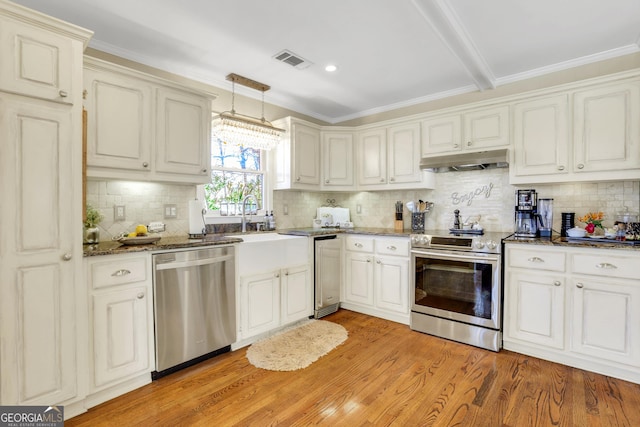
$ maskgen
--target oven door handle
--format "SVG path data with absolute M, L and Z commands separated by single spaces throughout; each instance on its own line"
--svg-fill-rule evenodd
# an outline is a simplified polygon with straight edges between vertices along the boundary
M 457 254 L 452 254 L 444 251 L 432 252 L 412 251 L 413 255 L 421 257 L 430 257 L 435 259 L 452 260 L 452 261 L 459 260 L 479 262 L 486 261 L 490 262 L 495 261 L 499 258 L 496 256 L 478 256 L 478 254 L 473 255 Z

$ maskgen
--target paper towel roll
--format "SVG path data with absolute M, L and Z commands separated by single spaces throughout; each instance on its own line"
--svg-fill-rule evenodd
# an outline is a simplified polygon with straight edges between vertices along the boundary
M 203 203 L 199 200 L 195 199 L 189 201 L 189 234 L 202 234 L 205 227 L 202 213 L 203 207 Z

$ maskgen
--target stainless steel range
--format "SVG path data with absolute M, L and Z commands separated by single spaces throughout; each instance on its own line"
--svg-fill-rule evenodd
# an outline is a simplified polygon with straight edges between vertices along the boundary
M 411 252 L 414 290 L 410 321 L 411 329 L 495 351 L 499 351 L 502 345 L 502 240 L 512 233 L 452 234 L 447 231 L 411 235 Z

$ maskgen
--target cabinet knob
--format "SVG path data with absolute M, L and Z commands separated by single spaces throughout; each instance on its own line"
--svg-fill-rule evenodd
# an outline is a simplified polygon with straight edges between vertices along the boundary
M 394 182 L 395 180 L 394 176 L 393 178 L 392 176 L 390 179 L 390 182 Z
M 460 144 L 456 144 L 458 143 L 454 144 L 453 143 L 453 148 L 457 148 L 456 149 L 460 147 Z
M 566 168 L 562 165 L 559 165 L 557 168 L 557 170 L 562 171 Z
M 145 295 L 143 294 L 145 293 L 141 292 L 137 294 L 137 298 L 139 299 L 143 299 Z
M 145 169 L 146 168 L 149 166 L 149 163 L 147 162 L 143 162 L 142 165 Z
M 206 169 L 202 169 L 202 173 L 205 174 L 208 172 L 208 169 L 204 168 Z
M 561 286 L 561 282 L 559 281 L 554 281 L 554 286 Z
M 541 258 L 537 257 L 532 257 L 528 259 L 529 262 L 533 262 L 538 263 L 543 262 L 545 261 Z
M 300 176 L 296 177 L 296 181 L 300 181 L 302 179 L 299 177 Z
M 66 253 L 62 256 L 62 260 L 66 261 L 70 261 L 72 258 L 72 254 L 70 253 Z
M 578 283 L 577 282 L 576 287 L 581 289 L 582 287 L 583 289 L 583 285 L 582 283 Z
M 369 263 L 371 262 L 371 259 L 369 258 L 367 258 L 366 262 Z
M 60 97 L 65 98 L 68 96 L 68 93 L 65 91 L 64 90 L 60 90 L 59 93 Z
M 287 270 L 285 273 L 285 276 L 288 276 L 289 274 L 289 273 Z
M 384 183 L 385 181 L 384 177 L 383 179 L 382 177 L 380 180 L 381 183 Z
M 326 179 L 328 180 L 325 180 L 325 183 L 328 184 L 330 183 L 330 180 Z
M 279 272 L 278 274 L 277 272 L 275 275 L 276 278 L 279 278 L 280 276 Z
M 584 168 L 584 164 L 578 164 L 577 167 L 578 169 L 582 169 Z
M 121 269 L 116 271 L 110 276 L 117 277 L 125 276 L 132 273 L 131 272 L 131 271 L 127 269 Z
M 470 141 L 468 141 L 467 144 L 468 147 L 472 146 L 472 142 Z
M 379 259 L 377 260 L 376 261 L 377 264 L 381 264 L 381 262 Z

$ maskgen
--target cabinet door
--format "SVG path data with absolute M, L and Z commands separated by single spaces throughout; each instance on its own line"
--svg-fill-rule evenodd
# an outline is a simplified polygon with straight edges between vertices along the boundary
M 334 132 L 323 132 L 322 136 L 323 152 L 322 160 L 323 168 L 323 185 L 326 187 L 348 187 L 354 185 L 354 142 L 352 133 Z
M 242 277 L 240 280 L 241 288 L 241 313 L 242 337 L 247 338 L 275 328 L 280 325 L 280 271 Z
M 573 318 L 572 324 L 571 351 L 629 365 L 640 366 L 640 286 L 637 281 L 631 282 L 596 279 L 586 277 L 574 277 L 571 296 Z
M 0 191 L 3 201 L 0 205 L 0 307 L 2 315 L 0 357 L 2 373 L 1 403 L 6 404 L 29 405 L 49 405 L 76 397 L 77 360 L 76 284 L 81 273 L 82 253 L 80 194 L 74 191 L 80 184 L 79 122 L 73 122 L 79 115 L 78 108 L 10 95 L 0 101 Z
M 389 310 L 403 314 L 408 312 L 408 303 L 409 297 L 408 293 L 409 283 L 409 259 L 400 257 L 383 257 L 377 256 L 374 273 L 374 288 L 376 293 L 375 304 L 378 308 Z
M 313 288 L 310 276 L 309 267 L 306 265 L 298 267 L 283 269 L 281 273 L 282 313 L 282 325 L 311 316 L 313 313 Z
M 69 38 L 57 35 L 44 29 L 26 25 L 22 22 L 18 22 L 3 18 L 0 27 L 0 49 L 4 58 L 0 63 L 0 90 L 63 103 L 72 103 L 75 96 L 74 91 L 79 89 L 74 86 L 73 77 L 73 67 L 77 65 L 74 61 L 74 42 Z
M 505 340 L 514 339 L 560 349 L 564 348 L 564 276 L 540 275 L 522 271 L 511 271 L 506 273 L 505 294 Z
M 461 122 L 461 118 L 460 114 L 455 114 L 447 116 L 428 119 L 421 122 L 422 131 L 421 148 L 422 155 L 462 150 Z
M 156 94 L 157 107 L 156 112 L 156 161 L 155 170 L 159 172 L 175 173 L 199 176 L 203 178 L 196 180 L 205 183 L 209 181 L 211 130 L 211 112 L 210 101 L 206 98 L 192 94 L 167 88 L 158 88 Z
M 345 301 L 372 306 L 374 302 L 373 287 L 373 254 L 347 252 L 345 270 L 346 279 L 345 280 Z
M 552 174 L 565 174 L 570 171 L 569 162 L 569 133 L 568 94 L 556 96 L 518 103 L 514 105 L 514 163 L 511 171 L 516 176 Z
M 143 81 L 111 73 L 85 68 L 84 79 L 87 92 L 85 103 L 88 115 L 87 126 L 87 166 L 92 167 L 102 167 L 143 171 L 151 171 L 151 87 Z
M 574 172 L 606 171 L 630 169 L 636 169 L 640 167 L 640 105 L 640 82 L 632 82 L 578 92 L 574 96 Z
M 135 374 L 150 371 L 148 337 L 151 332 L 148 322 L 150 295 L 146 286 L 139 286 L 116 291 L 95 293 L 92 298 L 93 322 L 93 345 L 94 367 L 93 387 L 98 388 L 104 385 L 120 380 L 124 380 Z
M 509 119 L 509 106 L 504 106 L 472 111 L 464 114 L 463 118 L 464 134 L 464 149 L 476 149 L 505 146 L 510 145 L 509 130 L 510 126 Z
M 387 148 L 386 129 L 376 129 L 361 133 L 358 138 L 358 154 L 357 158 L 358 166 L 358 185 L 377 185 L 386 184 L 387 180 Z
M 292 178 L 295 184 L 307 184 L 320 185 L 320 131 L 311 127 L 296 122 L 292 126 L 292 133 L 293 137 L 292 148 L 293 153 Z
M 390 184 L 403 183 L 420 182 L 422 178 L 419 166 L 420 152 L 420 123 L 406 124 L 408 125 L 393 126 L 388 129 L 388 180 Z

